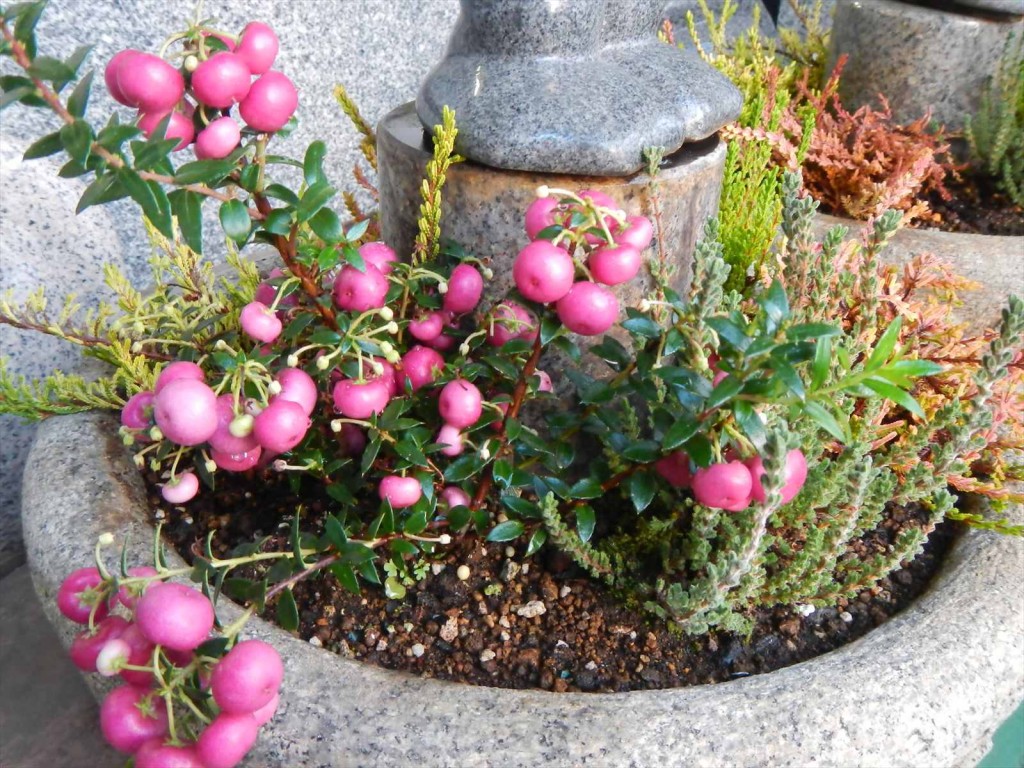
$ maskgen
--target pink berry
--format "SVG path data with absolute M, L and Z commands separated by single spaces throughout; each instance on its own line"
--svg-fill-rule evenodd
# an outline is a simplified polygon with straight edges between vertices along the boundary
M 147 667 L 151 665 L 153 653 L 155 646 L 142 632 L 137 624 L 131 624 L 119 635 L 118 639 L 126 643 L 129 648 L 127 663 L 132 666 Z M 145 688 L 151 686 L 155 679 L 151 671 L 145 670 L 122 669 L 119 674 L 122 679 L 131 685 Z
M 346 311 L 360 312 L 384 306 L 389 285 L 387 278 L 373 265 L 365 264 L 365 272 L 361 272 L 351 265 L 344 266 L 335 280 L 332 293 L 335 305 Z
M 237 715 L 220 714 L 201 733 L 196 744 L 196 751 L 204 768 L 235 768 L 250 750 L 257 739 L 259 726 L 250 714 Z
M 251 434 L 241 436 L 232 431 L 232 425 L 238 423 L 240 419 L 250 419 L 246 414 L 237 415 L 235 407 L 237 400 L 234 394 L 228 393 L 216 397 L 217 428 L 208 439 L 209 445 L 214 449 L 222 453 L 233 454 L 242 453 L 258 447 L 259 441 Z
M 347 456 L 358 456 L 362 454 L 367 444 L 367 438 L 365 432 L 356 425 L 349 423 L 345 423 L 341 425 L 341 431 L 336 435 L 342 455 Z
M 446 446 L 439 451 L 444 455 L 451 457 L 457 456 L 461 454 L 463 450 L 463 437 L 459 428 L 450 424 L 444 424 L 440 429 L 435 442 Z
M 658 460 L 654 466 L 656 472 L 673 486 L 680 488 L 689 488 L 693 477 L 690 467 L 690 461 L 688 455 L 681 451 L 675 451 Z
M 262 447 L 258 445 L 246 451 L 231 453 L 222 452 L 211 448 L 210 457 L 219 468 L 231 472 L 242 472 L 253 468 L 258 464 L 262 453 Z
M 117 82 L 118 75 L 120 68 L 126 64 L 133 58 L 142 52 L 132 49 L 127 49 L 118 53 L 110 60 L 105 69 L 104 77 L 107 88 L 113 98 L 118 102 L 127 106 L 134 106 L 127 99 L 121 90 Z
M 423 342 L 433 349 L 442 352 L 446 352 L 455 346 L 456 341 L 452 336 L 443 333 L 430 340 Z
M 541 303 L 547 303 L 557 301 L 567 294 L 572 287 L 575 273 L 575 265 L 571 257 L 562 249 L 547 241 L 542 240 L 532 242 L 519 252 L 513 265 L 513 278 L 520 293 L 527 299 Z
M 427 347 L 416 345 L 403 356 L 399 379 L 404 388 L 405 381 L 409 381 L 414 392 L 427 385 L 432 383 L 444 368 L 444 360 L 438 352 Z
M 199 482 L 197 476 L 191 471 L 178 473 L 162 486 L 161 494 L 165 501 L 171 504 L 183 504 L 195 497 L 199 489 Z
M 581 281 L 574 284 L 571 290 L 557 304 L 557 313 L 562 322 L 569 330 L 584 336 L 600 335 L 611 328 L 618 316 L 619 306 L 615 295 L 606 288 L 589 281 Z
M 367 379 L 374 380 L 381 380 L 387 385 L 390 398 L 400 394 L 400 389 L 397 374 L 395 367 L 384 358 L 374 357 L 372 361 L 381 367 L 381 373 L 369 375 Z
M 653 238 L 654 232 L 652 222 L 645 216 L 629 216 L 627 220 L 626 228 L 615 236 L 616 242 L 621 245 L 627 245 L 641 252 L 649 246 Z
M 134 768 L 206 768 L 201 761 L 194 745 L 176 746 L 165 744 L 162 736 L 145 741 L 135 754 L 134 763 Z
M 746 508 L 751 501 L 752 481 L 750 472 L 742 462 L 735 460 L 724 463 L 714 464 L 705 468 L 699 468 L 694 475 L 692 482 L 692 489 L 695 499 L 704 506 L 731 511 L 740 511 Z
M 311 415 L 316 406 L 318 398 L 318 390 L 315 382 L 304 370 L 293 367 L 288 367 L 279 371 L 274 378 L 281 387 L 281 391 L 271 398 L 271 402 L 280 399 L 293 401 L 301 406 L 307 415 Z
M 158 393 L 168 384 L 172 381 L 179 379 L 190 379 L 202 382 L 205 382 L 205 374 L 200 366 L 193 362 L 185 361 L 176 361 L 170 363 L 163 368 L 156 380 L 154 388 L 154 393 Z
M 284 668 L 278 652 L 269 644 L 260 640 L 247 640 L 237 644 L 214 666 L 211 678 L 211 689 L 214 699 L 222 711 L 231 714 L 251 713 L 269 703 L 279 689 L 284 675 Z
M 783 473 L 782 504 L 787 503 L 793 499 L 804 485 L 808 471 L 806 459 L 802 451 L 798 449 L 793 449 L 787 452 Z M 748 459 L 745 463 L 749 470 L 752 480 L 752 498 L 762 503 L 767 499 L 762 483 L 762 477 L 765 472 L 762 460 L 759 456 Z
M 137 53 L 133 56 L 125 59 L 117 68 L 117 87 L 126 104 L 137 108 L 143 113 L 166 113 L 173 109 L 183 97 L 185 88 L 183 77 L 177 69 L 159 57 L 148 53 Z
M 269 273 L 267 279 L 260 283 L 256 290 L 254 298 L 268 306 L 273 305 L 279 290 L 279 285 L 273 284 L 269 281 L 284 277 L 287 275 L 282 269 L 274 267 Z M 288 308 L 297 306 L 298 302 L 296 293 L 291 293 L 281 299 L 276 305 L 280 308 Z
M 275 693 L 269 702 L 251 713 L 251 715 L 259 726 L 263 725 L 271 719 L 272 719 L 279 705 L 279 693 Z
M 254 419 L 253 434 L 263 448 L 274 453 L 284 453 L 293 449 L 303 440 L 311 424 L 309 416 L 301 404 L 289 400 L 275 398 Z
M 558 223 L 557 217 L 558 199 L 551 197 L 535 199 L 526 210 L 525 219 L 525 230 L 531 240 L 535 240 L 541 231 Z
M 241 34 L 239 42 L 235 49 L 235 53 L 243 59 L 249 71 L 254 75 L 261 75 L 267 72 L 273 64 L 279 49 L 279 42 L 277 36 L 269 26 L 261 22 L 254 21 L 246 25 Z
M 246 305 L 241 311 L 239 319 L 242 330 L 253 339 L 266 343 L 271 343 L 279 337 L 283 329 L 283 324 L 274 311 L 270 310 L 267 306 L 256 300 Z
M 239 144 L 241 140 L 241 131 L 237 123 L 230 116 L 223 116 L 212 121 L 196 135 L 194 151 L 198 159 L 221 159 L 227 157 Z
M 642 259 L 640 251 L 628 245 L 605 245 L 595 249 L 588 258 L 588 266 L 595 281 L 609 286 L 624 283 L 634 278 L 638 273 L 642 264 Z
M 470 497 L 463 489 L 456 486 L 445 486 L 440 493 L 440 499 L 451 509 L 460 506 L 469 507 L 471 503 Z
M 426 343 L 434 340 L 441 335 L 444 325 L 444 319 L 441 312 L 433 311 L 417 317 L 410 321 L 408 328 L 411 335 L 418 340 Z
M 349 379 L 343 379 L 335 384 L 332 394 L 335 410 L 347 418 L 358 419 L 369 419 L 372 415 L 382 413 L 390 399 L 388 384 L 382 379 L 372 379 L 362 383 Z
M 584 190 L 579 193 L 580 197 L 591 200 L 595 205 L 607 209 L 619 210 L 619 205 L 610 196 L 602 192 L 595 190 Z M 585 236 L 586 241 L 591 245 L 599 245 L 606 242 L 605 237 L 588 233 Z M 610 216 L 604 216 L 604 223 L 610 231 L 614 231 L 617 226 L 616 220 Z
M 553 383 L 549 374 L 542 370 L 536 369 L 533 375 L 540 380 L 537 385 L 537 391 L 550 393 L 553 392 Z
M 422 488 L 418 480 L 414 477 L 404 477 L 396 475 L 384 476 L 380 483 L 378 491 L 381 499 L 389 501 L 393 509 L 402 509 L 414 505 L 422 497 Z
M 75 666 L 86 672 L 95 672 L 97 657 L 107 642 L 120 637 L 130 625 L 126 619 L 116 615 L 111 615 L 96 624 L 92 631 L 86 630 L 76 635 L 69 649 L 69 655 Z
M 250 127 L 257 131 L 267 133 L 275 132 L 284 126 L 296 110 L 298 103 L 298 95 L 295 87 L 287 76 L 279 72 L 269 71 L 253 83 L 248 94 L 239 105 L 239 111 L 242 118 Z
M 160 113 L 140 113 L 138 125 L 147 137 L 151 137 L 160 123 L 169 114 L 170 118 L 164 134 L 164 139 L 179 139 L 179 143 L 174 147 L 172 151 L 180 151 L 184 149 L 194 140 L 194 127 L 191 119 L 180 112 L 173 111 Z
M 446 423 L 459 429 L 467 428 L 475 424 L 482 414 L 482 397 L 478 388 L 470 382 L 462 379 L 456 379 L 445 385 L 441 391 L 439 398 L 439 410 L 442 418 Z
M 198 101 L 207 106 L 222 109 L 228 108 L 245 98 L 249 91 L 251 83 L 251 74 L 244 58 L 237 53 L 227 52 L 218 52 L 198 65 L 191 77 L 191 86 L 193 94 Z
M 218 422 L 217 409 L 217 396 L 209 386 L 202 382 L 191 379 L 179 379 L 171 382 L 158 391 L 154 401 L 154 417 L 157 425 L 166 438 L 179 445 L 192 446 L 202 443 L 209 439 L 216 431 Z
M 394 265 L 399 261 L 395 251 L 386 244 L 382 242 L 370 242 L 362 245 L 358 250 L 366 265 L 371 265 L 377 268 L 382 274 L 387 275 L 393 270 Z
M 448 281 L 448 290 L 443 299 L 443 306 L 446 311 L 458 314 L 462 314 L 473 311 L 479 303 L 483 290 L 483 279 L 480 273 L 474 266 L 467 264 L 460 264 L 453 269 Z
M 206 640 L 214 624 L 214 611 L 209 599 L 198 591 L 187 586 L 171 582 L 165 582 L 153 586 L 140 598 L 136 610 L 136 621 L 144 636 L 152 642 L 176 650 L 193 650 Z
M 121 424 L 129 429 L 144 430 L 149 429 L 153 424 L 153 410 L 154 392 L 146 390 L 135 394 L 127 401 L 121 412 Z
M 57 594 L 56 600 L 58 608 L 63 615 L 72 621 L 82 624 L 87 624 L 93 609 L 92 605 L 82 601 L 81 594 L 86 591 L 95 589 L 103 583 L 103 578 L 97 568 L 80 568 L 68 575 L 61 584 Z M 95 620 L 103 619 L 109 611 L 109 605 L 105 601 L 98 605 L 93 615 Z
M 536 318 L 524 307 L 517 302 L 505 301 L 496 306 L 491 313 L 491 321 L 487 336 L 488 343 L 494 346 L 501 346 L 514 339 L 523 339 L 532 341 L 537 335 L 539 331 Z
M 133 754 L 149 739 L 165 736 L 168 730 L 167 712 L 163 699 L 147 689 L 127 685 L 115 689 L 106 696 L 100 708 L 100 724 L 103 735 L 109 744 L 122 753 Z
M 130 610 L 134 610 L 135 606 L 140 595 L 150 586 L 157 582 L 153 581 L 141 582 L 128 586 L 121 586 L 118 591 L 118 601 L 124 606 Z M 148 566 L 136 566 L 128 569 L 127 574 L 129 578 L 136 578 L 153 576 L 157 576 L 158 572 L 155 568 Z
M 122 664 L 127 663 L 131 650 L 128 644 L 119 638 L 114 638 L 107 641 L 100 649 L 95 660 L 95 671 L 105 677 L 112 677 L 117 674 Z

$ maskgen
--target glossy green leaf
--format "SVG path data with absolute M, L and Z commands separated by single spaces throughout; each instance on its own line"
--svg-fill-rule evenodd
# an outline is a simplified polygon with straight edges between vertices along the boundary
M 325 180 L 323 169 L 323 160 L 326 154 L 327 148 L 323 141 L 318 140 L 311 143 L 307 149 L 304 157 L 303 168 L 305 182 L 309 187 Z
M 310 220 L 337 192 L 325 180 L 309 187 L 296 206 L 297 220 L 301 223 Z
M 334 563 L 328 568 L 345 590 L 355 595 L 359 595 L 361 591 L 359 587 L 358 579 L 353 569 L 350 565 L 342 563 Z
M 228 160 L 208 159 L 194 161 L 181 165 L 174 174 L 175 183 L 181 185 L 197 184 L 216 185 L 231 173 L 235 167 L 235 163 Z
M 848 436 L 847 432 L 833 414 L 828 411 L 824 406 L 814 401 L 808 401 L 803 406 L 804 411 L 822 428 L 838 440 L 844 443 L 848 441 Z
M 737 395 L 743 389 L 743 381 L 730 374 L 723 379 L 714 387 L 704 406 L 709 409 L 718 407 L 727 402 Z
M 685 416 L 678 419 L 669 429 L 665 434 L 662 443 L 663 448 L 668 451 L 672 451 L 677 449 L 693 437 L 700 428 L 700 422 L 695 418 L 689 416 Z
M 831 362 L 832 358 L 831 349 L 831 339 L 828 337 L 819 337 L 816 342 L 815 349 L 815 354 L 811 369 L 811 390 L 815 390 L 821 387 L 826 380 L 831 369 Z
M 22 159 L 29 160 L 50 156 L 63 150 L 64 146 L 61 136 L 59 132 L 53 132 L 36 141 L 27 148 Z
M 923 419 L 925 414 L 919 403 L 906 391 L 891 383 L 880 378 L 873 377 L 864 381 L 864 385 L 876 393 L 890 400 L 906 410 Z
M 715 332 L 720 338 L 737 349 L 744 352 L 751 343 L 751 338 L 746 335 L 743 329 L 726 317 L 712 317 L 707 319 L 707 323 Z
M 84 121 L 79 119 L 69 124 L 65 124 L 59 131 L 62 142 L 69 155 L 76 160 L 84 164 L 89 156 L 93 135 L 91 127 Z
M 310 226 L 317 235 L 327 243 L 337 243 L 344 239 L 344 232 L 338 216 L 331 208 L 324 207 L 311 217 L 309 221 Z
M 202 254 L 202 198 L 198 193 L 183 189 L 177 189 L 168 194 L 171 210 L 177 220 L 179 228 L 187 245 L 198 254 Z
M 529 540 L 524 556 L 529 557 L 537 553 L 547 540 L 547 530 L 541 527 L 534 531 Z
M 289 236 L 292 226 L 292 211 L 289 209 L 278 208 L 270 212 L 262 222 L 262 226 L 264 230 L 273 234 L 284 236 Z
M 864 369 L 869 372 L 874 370 L 886 362 L 892 353 L 899 338 L 902 322 L 902 317 L 898 316 L 888 327 L 876 344 L 874 349 L 865 364 Z
M 83 117 L 86 111 L 89 99 L 91 86 L 95 71 L 90 71 L 86 76 L 81 79 L 72 92 L 68 99 L 67 108 L 70 114 L 77 118 Z
M 28 69 L 28 75 L 39 80 L 54 82 L 66 82 L 72 80 L 75 75 L 74 71 L 63 62 L 57 59 L 47 56 L 37 56 L 32 62 Z
M 643 512 L 651 503 L 657 491 L 657 482 L 655 477 L 651 474 L 647 472 L 636 472 L 629 478 L 628 485 L 631 500 L 635 508 L 638 513 Z
M 267 186 L 264 192 L 267 197 L 280 200 L 289 205 L 294 205 L 298 204 L 299 200 L 298 196 L 291 190 L 280 184 L 272 184 Z
M 599 480 L 591 477 L 581 479 L 572 485 L 569 492 L 573 498 L 582 499 L 592 499 L 601 497 L 605 492 Z
M 240 245 L 245 243 L 249 236 L 251 223 L 248 208 L 241 200 L 233 199 L 223 203 L 220 208 L 219 217 L 223 230 L 228 237 Z
M 765 444 L 767 437 L 763 421 L 749 401 L 737 400 L 732 403 L 733 416 L 737 424 L 749 440 L 760 450 Z
M 297 606 L 294 597 L 290 588 L 283 590 L 279 595 L 276 608 L 277 623 L 284 629 L 289 632 L 296 631 L 299 626 L 299 615 Z
M 596 515 L 594 509 L 589 505 L 582 505 L 575 510 L 577 531 L 582 541 L 587 542 L 591 539 L 596 525 Z
M 495 526 L 488 534 L 486 538 L 488 541 L 499 542 L 509 541 L 521 536 L 525 529 L 521 522 L 514 520 L 509 520 Z

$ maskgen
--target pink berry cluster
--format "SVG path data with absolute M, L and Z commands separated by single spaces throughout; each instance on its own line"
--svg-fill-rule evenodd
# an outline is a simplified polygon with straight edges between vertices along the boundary
M 225 158 L 240 144 L 241 127 L 230 113 L 236 107 L 246 126 L 258 133 L 273 133 L 283 128 L 297 109 L 298 99 L 296 88 L 287 76 L 271 69 L 278 52 L 279 42 L 269 25 L 255 21 L 248 24 L 237 38 L 196 29 L 190 34 L 180 69 L 157 55 L 130 49 L 121 51 L 112 58 L 105 69 L 105 82 L 113 98 L 120 103 L 139 109 L 138 125 L 148 137 L 166 117 L 170 119 L 164 137 L 180 139 L 174 150 L 182 150 L 194 142 L 194 151 L 198 159 Z M 227 50 L 214 50 L 208 42 L 212 39 L 219 40 Z
M 289 451 L 301 442 L 311 424 L 311 415 L 317 403 L 317 387 L 312 378 L 300 368 L 286 367 L 278 371 L 269 385 L 267 403 L 262 403 L 230 393 L 218 394 L 206 381 L 206 374 L 198 364 L 187 361 L 176 361 L 167 365 L 158 376 L 153 390 L 139 392 L 130 398 L 121 411 L 121 426 L 137 441 L 146 442 L 154 438 L 166 440 L 178 446 L 192 447 L 204 445 L 215 468 L 233 472 L 242 472 L 275 455 Z M 182 504 L 193 498 L 199 490 L 199 479 L 193 471 L 174 472 L 161 491 L 165 500 L 173 504 Z
M 543 304 L 554 304 L 559 320 L 571 331 L 584 336 L 600 335 L 611 328 L 620 313 L 618 299 L 608 287 L 624 283 L 636 277 L 642 265 L 642 254 L 653 238 L 653 226 L 645 216 L 625 216 L 613 199 L 600 191 L 588 190 L 555 198 L 549 190 L 541 189 L 542 195 L 527 208 L 525 225 L 532 242 L 519 252 L 513 266 L 513 276 L 519 293 L 528 300 Z M 555 231 L 551 240 L 540 237 Z
M 731 511 L 743 511 L 754 501 L 765 502 L 766 495 L 762 482 L 764 467 L 761 457 L 755 456 L 744 460 L 733 458 L 693 470 L 689 456 L 685 452 L 675 451 L 655 462 L 655 471 L 674 487 L 691 490 L 696 501 L 706 507 Z M 783 472 L 783 486 L 781 490 L 781 503 L 786 504 L 795 497 L 806 481 L 808 470 L 805 454 L 799 449 L 792 449 L 786 454 Z
M 284 668 L 276 649 L 260 640 L 239 641 L 217 661 L 196 650 L 211 637 L 215 621 L 213 605 L 201 592 L 188 586 L 167 581 L 152 567 L 129 568 L 125 580 L 106 579 L 97 568 L 80 568 L 69 575 L 60 586 L 56 605 L 66 618 L 89 627 L 75 637 L 70 648 L 71 659 L 79 669 L 109 677 L 119 676 L 125 683 L 111 691 L 100 706 L 100 726 L 105 739 L 118 751 L 133 755 L 136 768 L 231 768 L 242 761 L 257 739 L 260 727 L 272 718 L 277 708 Z M 180 700 L 182 712 L 175 717 L 173 732 L 169 711 Z M 196 699 L 188 690 L 198 679 L 202 691 Z M 119 603 L 127 616 L 110 613 Z M 211 712 L 213 716 L 196 716 L 197 710 Z

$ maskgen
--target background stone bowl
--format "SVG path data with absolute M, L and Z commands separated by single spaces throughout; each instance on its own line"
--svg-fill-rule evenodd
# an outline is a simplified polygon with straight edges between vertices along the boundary
M 1024 577 L 1024 541 L 973 530 L 956 541 L 932 586 L 910 608 L 864 637 L 825 656 L 768 674 L 707 686 L 617 694 L 553 693 L 467 686 L 380 669 L 318 649 L 256 618 L 244 632 L 272 643 L 283 655 L 286 671 L 279 712 L 265 729 L 246 766 L 540 766 L 544 765 L 771 766 L 973 766 L 989 747 L 993 730 L 1015 707 L 1024 684 L 1024 605 L 1019 596 Z M 153 536 L 142 481 L 117 438 L 114 419 L 107 415 L 81 414 L 48 420 L 40 428 L 25 474 L 23 524 L 32 579 L 49 617 L 67 644 L 77 628 L 58 614 L 53 599 L 60 582 L 69 571 L 88 564 L 96 537 L 104 531 L 129 541 L 129 563 L 149 563 Z M 230 622 L 240 608 L 224 600 L 220 617 Z M 93 674 L 90 681 L 99 696 L 105 683 Z M 182 562 L 170 552 L 171 568 Z

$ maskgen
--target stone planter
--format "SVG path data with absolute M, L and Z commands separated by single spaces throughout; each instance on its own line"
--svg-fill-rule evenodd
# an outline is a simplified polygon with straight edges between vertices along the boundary
M 464 686 L 382 670 L 318 649 L 256 619 L 246 631 L 274 643 L 285 659 L 286 677 L 280 708 L 247 764 L 253 766 L 433 766 L 646 765 L 657 766 L 844 765 L 973 765 L 989 746 L 991 733 L 1016 705 L 1024 691 L 1024 606 L 1019 595 L 1024 576 L 1024 541 L 973 531 L 957 541 L 935 583 L 911 608 L 860 640 L 817 659 L 769 674 L 712 686 L 620 694 L 557 694 Z M 151 542 L 142 482 L 115 436 L 115 422 L 108 416 L 83 414 L 49 420 L 41 426 L 25 474 L 23 516 L 26 545 L 35 586 L 51 619 L 67 642 L 75 628 L 57 614 L 52 598 L 64 574 L 89 562 L 94 541 L 102 531 L 129 538 L 131 562 L 148 562 Z M 237 606 L 222 603 L 222 619 L 237 616 Z
M 886 262 L 899 265 L 907 264 L 916 254 L 930 253 L 952 266 L 957 274 L 981 284 L 980 290 L 965 292 L 961 297 L 965 303 L 963 307 L 952 307 L 951 312 L 961 322 L 967 322 L 973 331 L 995 326 L 999 319 L 1001 310 L 1010 294 L 1024 296 L 1024 236 L 996 236 L 946 232 L 935 229 L 919 229 L 903 228 L 896 233 L 881 256 Z M 849 228 L 851 237 L 855 236 L 867 226 L 865 222 L 818 213 L 813 228 L 815 238 L 821 238 L 829 228 L 840 224 Z

